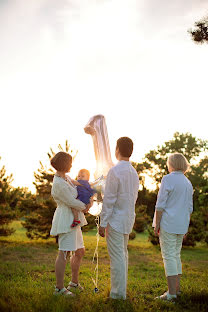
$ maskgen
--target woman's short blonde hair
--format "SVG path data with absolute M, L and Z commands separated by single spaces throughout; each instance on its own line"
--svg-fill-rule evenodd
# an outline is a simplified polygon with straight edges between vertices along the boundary
M 189 164 L 186 158 L 183 154 L 179 153 L 174 153 L 170 155 L 167 160 L 167 166 L 172 168 L 173 170 L 177 171 L 181 171 L 185 173 L 189 168 Z

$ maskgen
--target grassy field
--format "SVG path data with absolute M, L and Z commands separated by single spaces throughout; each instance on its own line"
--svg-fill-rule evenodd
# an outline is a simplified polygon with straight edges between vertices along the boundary
M 32 241 L 27 238 L 20 222 L 17 221 L 12 224 L 16 228 L 16 232 L 10 237 L 0 239 L 0 311 L 19 311 L 23 312 L 36 311 L 55 311 L 59 312 L 66 311 L 87 311 L 128 311 L 175 311 L 179 312 L 188 311 L 208 311 L 208 247 L 200 245 L 195 248 L 185 248 L 182 252 L 182 257 L 184 273 L 182 280 L 182 289 L 183 293 L 181 297 L 175 304 L 162 302 L 153 300 L 156 296 L 162 294 L 167 289 L 165 276 L 159 248 L 153 246 L 148 242 L 146 234 L 137 235 L 136 239 L 129 242 L 129 266 L 128 297 L 126 301 L 116 300 L 107 300 L 110 288 L 110 279 L 109 260 L 104 239 L 100 239 L 99 248 L 99 280 L 98 284 L 99 292 L 94 294 L 94 286 L 92 280 L 95 265 L 91 263 L 96 243 L 95 231 L 84 234 L 84 238 L 86 249 L 86 254 L 83 261 L 80 274 L 80 282 L 85 287 L 85 291 L 76 295 L 74 298 L 56 297 L 53 296 L 55 281 L 54 263 L 57 252 L 57 246 L 52 238 L 46 242 L 41 240 L 37 241 Z M 70 269 L 68 264 L 65 279 L 65 286 L 70 280 Z

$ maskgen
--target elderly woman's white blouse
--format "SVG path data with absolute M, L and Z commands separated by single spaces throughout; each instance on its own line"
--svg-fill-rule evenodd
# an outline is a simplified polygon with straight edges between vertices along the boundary
M 156 210 L 163 211 L 160 226 L 163 230 L 169 233 L 179 234 L 183 234 L 187 233 L 190 220 L 190 215 L 193 210 L 193 188 L 191 183 L 181 171 L 175 171 L 163 177 L 157 199 L 156 206 Z M 155 226 L 155 218 L 154 216 L 153 226 Z
M 55 236 L 62 233 L 67 233 L 72 230 L 71 225 L 73 221 L 74 217 L 71 208 L 74 208 L 80 211 L 79 213 L 79 220 L 81 221 L 80 225 L 82 226 L 87 224 L 84 214 L 80 212 L 86 208 L 84 203 L 76 199 L 77 195 L 77 191 L 75 186 L 72 183 L 70 184 L 62 178 L 55 175 L 53 181 L 51 193 L 53 197 L 57 204 L 57 207 L 54 214 L 52 222 L 52 227 L 49 235 Z

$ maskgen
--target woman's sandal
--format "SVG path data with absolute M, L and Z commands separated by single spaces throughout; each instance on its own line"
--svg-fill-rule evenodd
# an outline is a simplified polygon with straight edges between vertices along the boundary
M 70 296 L 72 297 L 76 295 L 74 294 L 64 287 L 65 288 L 60 289 L 56 287 L 55 288 L 54 295 L 57 295 Z
M 67 289 L 68 290 L 72 290 L 72 289 L 76 290 L 76 289 L 80 291 L 83 291 L 85 289 L 79 284 L 80 283 L 76 284 L 70 281 L 68 286 Z

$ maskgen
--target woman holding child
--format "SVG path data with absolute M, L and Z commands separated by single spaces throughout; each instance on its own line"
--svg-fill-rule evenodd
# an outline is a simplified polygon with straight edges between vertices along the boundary
M 81 226 L 86 225 L 87 223 L 84 214 L 88 211 L 92 204 L 92 200 L 88 205 L 77 199 L 77 190 L 71 179 L 65 174 L 70 171 L 72 164 L 72 156 L 64 152 L 58 152 L 51 160 L 51 164 L 56 170 L 53 182 L 52 190 L 51 192 L 53 197 L 57 204 L 57 207 L 53 217 L 52 226 L 50 234 L 53 236 L 58 236 L 59 253 L 58 254 L 55 265 L 56 279 L 56 286 L 54 294 L 58 295 L 61 294 L 69 296 L 73 296 L 73 294 L 70 290 L 77 288 L 82 290 L 82 288 L 78 281 L 79 270 L 82 259 L 84 255 L 84 246 Z M 64 276 L 67 259 L 67 253 L 73 251 L 74 253 L 70 260 L 72 275 L 72 280 L 66 289 L 64 286 Z M 72 209 L 78 210 L 79 224 L 74 227 L 70 227 L 73 223 L 74 217 Z
M 169 300 L 170 301 L 176 299 L 178 294 L 180 296 L 180 279 L 182 272 L 181 255 L 180 257 L 183 239 L 188 230 L 190 220 L 190 216 L 193 210 L 193 202 L 192 198 L 193 192 L 193 188 L 190 181 L 186 178 L 184 174 L 188 169 L 189 165 L 185 157 L 179 153 L 174 153 L 168 157 L 167 163 L 169 174 L 163 177 L 158 195 L 153 225 L 155 228 L 155 235 L 159 235 L 160 245 L 168 286 L 168 291 L 155 299 Z

